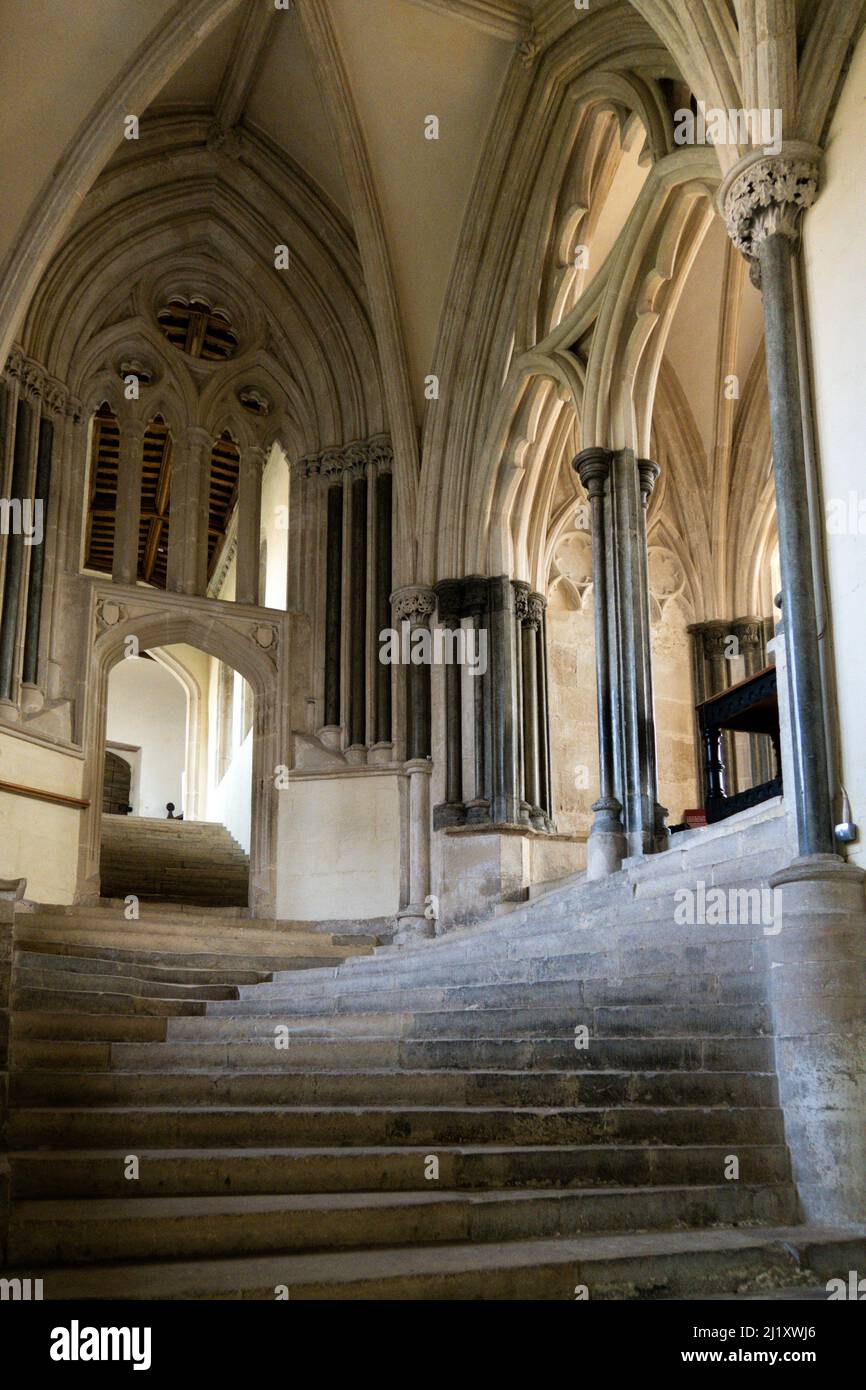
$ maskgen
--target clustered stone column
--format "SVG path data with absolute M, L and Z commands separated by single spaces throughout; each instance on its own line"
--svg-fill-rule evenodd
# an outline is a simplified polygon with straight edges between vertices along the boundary
M 474 740 L 472 786 L 464 786 L 463 730 L 465 689 L 460 667 L 449 661 L 444 672 L 446 801 L 434 808 L 434 828 L 462 825 L 515 826 L 545 830 L 553 829 L 548 720 L 545 617 L 546 601 L 526 583 L 497 576 L 442 580 L 435 587 L 440 625 L 455 634 L 463 625 L 474 640 L 476 657 L 486 656 L 486 669 L 468 677 L 472 703 L 471 720 Z
M 211 434 L 203 427 L 194 425 L 187 428 L 181 438 L 172 445 L 173 451 L 168 550 L 167 589 L 191 596 L 204 596 L 207 584 L 207 540 L 209 489 L 209 463 L 212 446 Z
M 349 761 L 358 764 L 387 760 L 393 753 L 392 669 L 379 661 L 380 633 L 392 626 L 392 606 L 393 452 L 388 438 L 381 436 L 301 459 L 293 469 L 294 510 L 316 527 L 323 543 L 313 545 L 312 557 L 321 556 L 318 596 L 299 577 L 295 587 L 314 611 L 324 657 L 315 705 L 320 713 L 319 736 L 330 746 L 343 749 Z M 310 548 L 309 534 L 303 543 Z M 297 530 L 291 536 L 300 542 Z
M 136 583 L 139 571 L 139 540 L 141 521 L 141 501 L 144 439 L 146 432 L 146 422 L 127 413 L 121 418 L 113 565 L 112 576 L 115 582 L 131 585 Z
M 791 754 L 792 778 L 785 795 L 793 807 L 799 853 L 789 866 L 769 879 L 776 898 L 774 930 L 766 939 L 780 1097 L 785 1113 L 785 1131 L 805 1220 L 838 1225 L 866 1220 L 866 1126 L 861 1081 L 866 1064 L 866 1000 L 863 983 L 866 908 L 863 870 L 835 853 L 814 576 L 817 558 L 813 555 L 799 355 L 793 279 L 801 215 L 817 197 L 821 151 L 799 142 L 786 142 L 778 155 L 751 154 L 734 166 L 723 182 L 718 199 L 734 243 L 749 260 L 762 292 L 782 587 L 783 645 L 777 652 L 780 681 L 786 680 L 788 702 L 780 702 L 780 720 Z
M 605 541 L 607 531 L 606 514 L 606 491 L 610 470 L 610 455 L 607 450 L 597 448 L 583 450 L 574 463 L 590 504 L 592 539 L 592 571 L 593 575 L 599 777 L 599 796 L 592 806 L 595 817 L 587 848 L 587 874 L 590 879 L 602 878 L 619 868 L 626 853 L 626 844 L 622 821 L 622 804 L 615 794 L 613 703 L 610 661 L 610 618 Z
M 433 926 L 425 916 L 426 900 L 430 892 L 430 828 L 431 722 L 431 670 L 428 661 L 411 661 L 406 668 L 407 773 L 409 778 L 409 901 L 400 913 L 401 924 L 395 936 L 397 945 L 418 936 L 433 935 Z M 420 630 L 427 630 L 436 608 L 436 596 L 433 590 L 424 586 L 410 585 L 399 589 L 391 596 L 396 625 L 409 624 L 409 651 L 413 651 L 413 636 Z
M 260 594 L 260 553 L 262 479 L 267 460 L 264 448 L 257 444 L 248 445 L 241 449 L 238 483 L 236 577 L 235 600 L 240 603 L 259 605 L 264 601 L 264 595 Z
M 590 499 L 595 613 L 600 794 L 593 807 L 595 818 L 588 845 L 588 876 L 599 879 L 619 868 L 625 854 L 649 853 L 667 847 L 666 809 L 659 805 L 652 676 L 646 520 L 646 507 L 660 470 L 652 460 L 637 459 L 631 450 L 612 451 L 599 447 L 584 449 L 573 462 Z
M 790 141 L 778 156 L 752 155 L 729 173 L 719 193 L 729 232 L 736 246 L 750 259 L 762 290 L 781 573 L 788 661 L 788 689 L 793 738 L 795 786 L 790 791 L 795 802 L 800 855 L 834 854 L 835 846 L 824 724 L 806 464 L 793 279 L 800 215 L 817 197 L 821 151 L 812 146 Z
M 39 708 L 44 682 L 42 642 L 46 549 L 52 493 L 52 476 L 56 446 L 55 422 L 68 414 L 72 407 L 65 387 L 49 378 L 40 366 L 13 349 L 0 384 L 0 494 L 8 503 L 6 534 L 0 536 L 0 713 L 14 722 L 22 709 Z

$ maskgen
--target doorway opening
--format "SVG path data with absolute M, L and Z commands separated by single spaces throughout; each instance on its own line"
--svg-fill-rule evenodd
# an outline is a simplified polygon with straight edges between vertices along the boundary
M 100 855 L 101 892 L 104 897 L 191 902 L 224 906 L 247 906 L 249 896 L 254 722 L 253 688 L 236 669 L 211 654 L 185 642 L 126 653 L 109 671 L 107 686 Z

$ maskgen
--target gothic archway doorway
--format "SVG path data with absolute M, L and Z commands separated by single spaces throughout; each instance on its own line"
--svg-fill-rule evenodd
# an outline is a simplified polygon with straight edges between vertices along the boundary
M 141 654 L 185 644 L 241 678 L 240 696 L 232 717 L 244 743 L 249 792 L 249 907 L 253 916 L 272 916 L 275 901 L 276 803 L 274 769 L 280 762 L 280 691 L 283 678 L 279 653 L 285 648 L 278 625 L 250 623 L 233 616 L 215 616 L 213 603 L 167 594 L 146 594 L 139 602 L 117 603 L 109 588 L 103 594 L 94 586 L 97 622 L 102 631 L 94 645 L 88 682 L 88 730 L 86 740 L 86 763 L 90 806 L 84 817 L 79 857 L 79 901 L 92 901 L 100 896 L 100 855 L 109 675 L 133 643 Z M 221 756 L 228 756 L 224 735 Z M 243 698 L 244 682 L 249 688 L 249 698 Z M 226 793 L 227 805 L 233 799 L 230 787 Z

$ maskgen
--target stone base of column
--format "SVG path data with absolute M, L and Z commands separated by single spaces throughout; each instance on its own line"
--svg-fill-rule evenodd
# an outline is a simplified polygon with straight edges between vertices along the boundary
M 466 823 L 471 825 L 490 824 L 490 802 L 483 798 L 478 798 L 467 802 L 465 806 L 466 814 Z
M 803 856 L 769 879 L 776 901 L 773 930 L 765 936 L 780 1099 L 784 1112 L 785 1130 L 804 1218 L 811 1223 L 843 1226 L 866 1222 L 866 1094 L 862 1083 L 866 1068 L 866 902 L 863 871 L 836 855 Z
M 424 904 L 409 904 L 397 914 L 397 926 L 391 944 L 398 946 L 407 945 L 425 939 L 429 939 L 435 936 L 435 923 L 426 917 Z
M 619 871 L 626 856 L 626 847 L 625 838 L 622 833 L 599 831 L 593 830 L 587 841 L 587 880 L 599 880 Z
M 627 840 L 620 820 L 621 806 L 617 798 L 605 798 L 598 799 L 592 808 L 596 818 L 587 841 L 587 879 L 592 880 L 601 879 L 619 871 L 627 852 Z
M 320 728 L 317 733 L 317 736 L 323 745 L 331 750 L 341 751 L 342 739 L 342 727 L 335 725 L 328 725 Z
M 21 710 L 23 714 L 30 715 L 40 712 L 43 708 L 45 703 L 43 691 L 34 684 L 22 682 L 20 689 Z
M 671 833 L 665 823 L 670 811 L 659 803 L 655 803 L 655 811 L 653 844 L 654 852 L 659 853 L 666 851 L 670 847 Z
M 369 764 L 374 766 L 390 764 L 394 758 L 394 746 L 392 742 L 381 742 L 369 746 L 367 760 Z
M 367 748 L 363 745 L 351 745 L 345 751 L 346 762 L 350 765 L 357 766 L 367 765 Z
M 466 823 L 467 817 L 467 809 L 463 802 L 445 802 L 433 807 L 433 830 L 439 830 L 449 826 L 462 825 Z

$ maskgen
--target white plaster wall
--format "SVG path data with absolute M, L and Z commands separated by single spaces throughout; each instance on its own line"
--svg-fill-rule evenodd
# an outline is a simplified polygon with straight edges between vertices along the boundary
M 267 544 L 267 565 L 264 592 L 260 597 L 263 605 L 285 611 L 287 604 L 289 473 L 287 461 L 279 446 L 275 446 L 265 470 L 262 482 L 261 537 Z
M 207 801 L 208 779 L 208 746 L 209 742 L 208 697 L 211 657 L 205 652 L 188 644 L 171 644 L 162 650 L 182 666 L 196 687 L 198 694 L 194 701 L 187 701 L 187 765 L 184 772 L 184 813 L 190 818 L 201 819 Z M 197 773 L 194 799 L 190 798 L 189 780 L 191 773 L 189 763 L 192 743 L 196 750 L 193 763 Z M 195 816 L 190 809 L 191 805 L 195 807 Z
M 399 907 L 400 844 L 399 773 L 367 775 L 352 774 L 295 779 L 279 794 L 276 911 L 281 920 L 367 919 L 395 914 Z
M 220 662 L 210 656 L 207 688 L 208 727 L 209 733 L 206 751 L 207 775 L 207 792 L 199 818 L 223 824 L 248 853 L 250 848 L 252 755 L 252 730 L 244 736 L 243 728 L 243 707 L 246 682 L 237 671 L 233 672 L 232 720 L 229 761 L 223 776 L 219 776 L 219 745 L 220 731 L 219 708 Z
M 806 214 L 803 252 L 812 347 L 815 412 L 824 506 L 835 498 L 847 503 L 851 493 L 866 512 L 866 465 L 863 460 L 865 427 L 863 378 L 866 361 L 866 79 L 866 35 L 858 45 L 827 139 L 825 179 L 815 207 Z M 863 693 L 866 688 L 866 603 L 866 517 L 846 534 L 827 534 L 827 558 L 841 737 L 842 780 L 850 795 L 854 820 L 861 825 L 861 841 L 851 847 L 849 857 L 866 868 L 866 744 L 863 719 Z
M 133 745 L 141 749 L 139 797 L 132 814 L 140 816 L 165 817 L 166 802 L 173 801 L 179 813 L 183 810 L 183 777 L 186 755 L 186 694 L 178 680 L 156 661 L 139 658 L 120 660 L 109 675 L 106 737 L 108 741 Z
M 222 780 L 214 789 L 208 799 L 206 820 L 222 823 L 248 854 L 250 849 L 252 754 L 253 737 L 251 732 L 237 749 Z
M 0 791 L 0 878 L 27 878 L 26 897 L 35 902 L 67 904 L 73 902 L 76 880 L 81 811 Z M 32 788 L 80 798 L 82 794 L 83 762 L 81 758 L 39 745 L 0 731 L 0 780 Z

